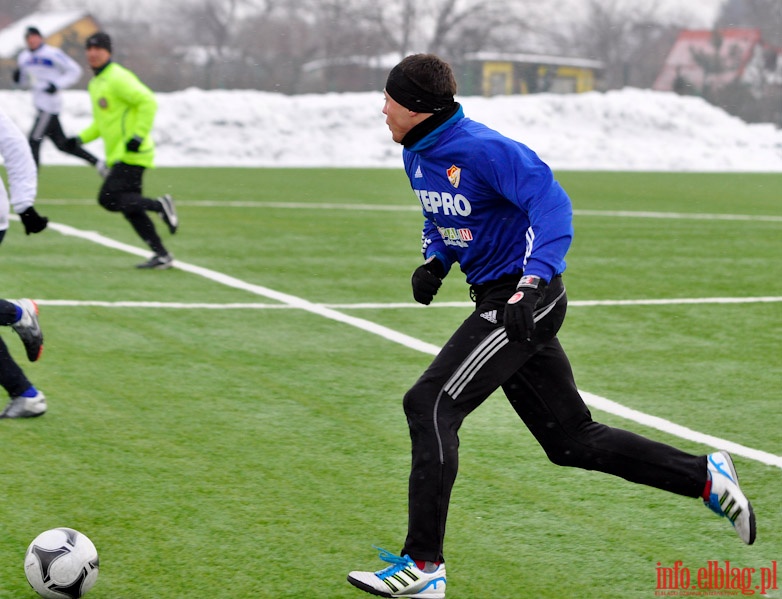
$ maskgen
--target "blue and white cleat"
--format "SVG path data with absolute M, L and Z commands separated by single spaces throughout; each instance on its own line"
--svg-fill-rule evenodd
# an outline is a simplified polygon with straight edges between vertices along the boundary
M 415 562 L 408 556 L 397 556 L 383 549 L 378 548 L 380 552 L 379 558 L 391 565 L 377 572 L 368 572 L 354 571 L 349 573 L 347 581 L 360 589 L 373 595 L 390 598 L 444 599 L 446 587 L 446 572 L 444 563 L 439 564 L 432 572 L 426 572 L 418 568 Z
M 730 455 L 727 451 L 718 451 L 707 456 L 707 468 L 711 487 L 708 501 L 704 500 L 704 504 L 720 516 L 725 516 L 731 522 L 742 541 L 749 545 L 754 543 L 756 536 L 756 520 L 751 504 L 739 487 L 738 477 Z

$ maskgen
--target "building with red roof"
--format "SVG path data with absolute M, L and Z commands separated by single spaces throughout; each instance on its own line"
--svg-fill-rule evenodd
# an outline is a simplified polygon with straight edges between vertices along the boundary
M 740 28 L 713 30 L 682 30 L 675 41 L 653 86 L 654 90 L 700 93 L 725 87 L 733 83 L 744 83 L 754 89 L 765 84 L 777 84 L 782 74 L 782 50 L 763 42 L 760 29 Z

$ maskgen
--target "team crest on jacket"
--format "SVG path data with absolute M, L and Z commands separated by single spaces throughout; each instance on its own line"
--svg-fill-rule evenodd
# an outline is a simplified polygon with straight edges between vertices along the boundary
M 108 107 L 108 102 L 106 98 L 102 97 L 98 100 L 98 104 L 100 108 L 105 109 Z
M 458 188 L 460 182 L 461 168 L 457 167 L 456 165 L 452 165 L 447 171 L 447 175 L 450 182 L 454 188 Z

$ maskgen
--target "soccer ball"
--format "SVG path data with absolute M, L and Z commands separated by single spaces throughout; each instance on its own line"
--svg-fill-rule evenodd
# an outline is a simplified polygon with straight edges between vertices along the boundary
M 36 537 L 29 546 L 25 556 L 25 572 L 28 582 L 39 595 L 48 599 L 78 599 L 88 592 L 98 579 L 99 561 L 97 550 L 89 538 L 76 530 L 62 527 L 45 531 Z

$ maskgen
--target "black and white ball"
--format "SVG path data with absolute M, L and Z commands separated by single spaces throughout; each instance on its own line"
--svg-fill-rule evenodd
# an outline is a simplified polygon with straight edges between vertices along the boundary
M 62 527 L 45 531 L 36 537 L 29 546 L 25 556 L 25 572 L 28 582 L 39 595 L 47 599 L 78 599 L 88 592 L 96 582 L 99 570 L 99 557 L 95 546 L 89 538 L 76 530 Z

